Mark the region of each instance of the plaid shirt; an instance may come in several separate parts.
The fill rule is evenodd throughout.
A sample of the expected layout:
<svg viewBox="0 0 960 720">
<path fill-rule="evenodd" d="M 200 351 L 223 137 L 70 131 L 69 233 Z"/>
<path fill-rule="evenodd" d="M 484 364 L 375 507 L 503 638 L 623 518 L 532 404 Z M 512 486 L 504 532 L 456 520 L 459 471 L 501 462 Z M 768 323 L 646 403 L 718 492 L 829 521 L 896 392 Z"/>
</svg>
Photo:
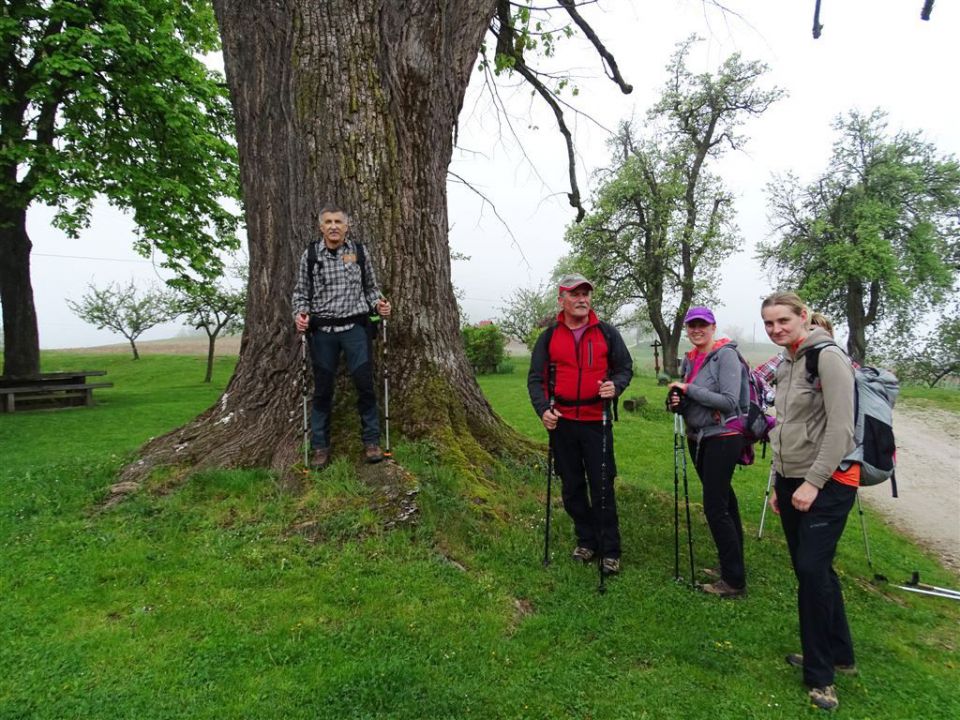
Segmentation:
<svg viewBox="0 0 960 720">
<path fill-rule="evenodd" d="M 329 251 L 321 239 L 317 241 L 317 262 L 312 269 L 308 269 L 308 250 L 304 250 L 299 263 L 297 279 L 292 296 L 292 306 L 295 316 L 303 311 L 329 321 L 368 313 L 381 297 L 369 252 L 364 252 L 368 289 L 364 298 L 361 270 L 357 262 L 356 243 L 348 239 L 335 251 Z M 309 295 L 310 287 L 308 272 L 314 273 L 314 294 L 311 302 Z M 353 324 L 323 329 L 330 331 L 341 332 L 350 329 Z"/>
<path fill-rule="evenodd" d="M 752 372 L 754 376 L 759 382 L 763 391 L 764 399 L 768 405 L 772 405 L 775 392 L 774 388 L 776 377 L 776 370 L 783 360 L 783 354 L 779 353 L 756 367 Z"/>
</svg>

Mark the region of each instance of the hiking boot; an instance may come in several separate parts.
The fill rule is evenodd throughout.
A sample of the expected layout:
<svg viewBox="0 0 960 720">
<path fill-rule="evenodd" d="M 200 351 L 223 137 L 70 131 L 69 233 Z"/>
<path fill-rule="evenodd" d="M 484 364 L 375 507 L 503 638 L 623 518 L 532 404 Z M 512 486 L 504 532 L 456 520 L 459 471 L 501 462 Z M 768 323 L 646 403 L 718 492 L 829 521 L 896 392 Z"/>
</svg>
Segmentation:
<svg viewBox="0 0 960 720">
<path fill-rule="evenodd" d="M 839 703 L 835 687 L 834 685 L 830 685 L 820 688 L 811 688 L 809 692 L 809 696 L 812 703 L 818 707 L 825 710 L 833 710 L 837 708 Z"/>
<path fill-rule="evenodd" d="M 586 564 L 592 562 L 596 555 L 595 551 L 589 548 L 581 546 L 577 546 L 572 553 L 572 559 Z"/>
<path fill-rule="evenodd" d="M 845 665 L 837 663 L 834 667 L 834 671 L 839 674 L 853 676 L 858 674 L 858 670 L 855 664 Z M 802 669 L 803 667 L 803 655 L 799 653 L 791 653 L 785 656 L 785 661 L 791 666 Z"/>
<path fill-rule="evenodd" d="M 381 462 L 384 458 L 384 455 L 379 445 L 374 443 L 365 445 L 364 455 L 365 461 L 369 464 L 373 464 Z"/>
<path fill-rule="evenodd" d="M 712 580 L 720 580 L 722 577 L 720 569 L 715 567 L 709 568 L 702 568 L 701 573 L 706 577 Z"/>
<path fill-rule="evenodd" d="M 722 579 L 712 583 L 708 583 L 701 586 L 702 591 L 725 599 L 733 599 L 745 596 L 746 592 L 746 588 L 735 588 L 731 586 Z"/>
<path fill-rule="evenodd" d="M 329 448 L 314 448 L 310 463 L 310 467 L 315 470 L 321 470 L 327 466 L 329 462 L 330 456 Z"/>
<path fill-rule="evenodd" d="M 616 558 L 604 557 L 601 563 L 602 573 L 605 575 L 615 575 L 620 573 L 620 559 Z"/>
</svg>

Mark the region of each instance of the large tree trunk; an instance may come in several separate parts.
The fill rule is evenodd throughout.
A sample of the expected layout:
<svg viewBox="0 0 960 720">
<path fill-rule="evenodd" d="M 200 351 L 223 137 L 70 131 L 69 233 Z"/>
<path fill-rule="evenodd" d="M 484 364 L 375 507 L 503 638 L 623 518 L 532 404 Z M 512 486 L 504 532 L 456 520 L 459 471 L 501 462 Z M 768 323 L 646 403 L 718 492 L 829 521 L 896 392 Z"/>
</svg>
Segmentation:
<svg viewBox="0 0 960 720">
<path fill-rule="evenodd" d="M 0 208 L 0 302 L 2 306 L 4 345 L 4 359 L 2 375 L 8 378 L 24 379 L 39 377 L 40 371 L 39 340 L 30 271 L 30 256 L 32 245 L 26 230 L 26 210 L 22 208 Z"/>
<path fill-rule="evenodd" d="M 859 281 L 848 281 L 848 291 L 846 301 L 846 317 L 849 333 L 847 343 L 847 352 L 854 361 L 860 364 L 864 364 L 866 344 L 866 319 L 863 304 L 863 288 Z"/>
<path fill-rule="evenodd" d="M 299 437 L 299 347 L 292 319 L 290 299 L 298 258 L 315 232 L 315 213 L 326 203 L 336 202 L 351 212 L 353 236 L 364 240 L 375 263 L 381 288 L 393 305 L 390 342 L 391 428 L 411 437 L 431 436 L 473 459 L 481 445 L 503 444 L 511 435 L 482 396 L 464 354 L 450 275 L 446 183 L 456 120 L 480 44 L 494 10 L 495 0 L 420 0 L 401 4 L 371 0 L 339 0 L 263 3 L 250 0 L 214 0 L 222 35 L 226 72 L 235 109 L 250 255 L 249 287 L 245 326 L 237 370 L 220 402 L 190 424 L 145 446 L 143 459 L 126 471 L 136 477 L 154 465 L 175 463 L 196 466 L 263 466 L 285 471 L 297 462 Z"/>
</svg>

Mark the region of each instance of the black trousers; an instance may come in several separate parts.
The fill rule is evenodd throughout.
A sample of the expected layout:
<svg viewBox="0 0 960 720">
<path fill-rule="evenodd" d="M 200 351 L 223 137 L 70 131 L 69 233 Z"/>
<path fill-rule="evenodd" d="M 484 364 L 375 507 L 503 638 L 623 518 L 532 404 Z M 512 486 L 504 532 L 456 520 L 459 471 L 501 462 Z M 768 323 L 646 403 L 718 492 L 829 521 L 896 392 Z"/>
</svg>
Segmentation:
<svg viewBox="0 0 960 720">
<path fill-rule="evenodd" d="M 702 485 L 704 512 L 717 550 L 722 580 L 732 587 L 743 588 L 746 584 L 744 554 L 743 529 L 736 496 L 732 486 L 732 479 L 743 444 L 743 436 L 737 434 L 704 438 L 699 444 L 694 439 L 689 439 L 689 449 Z"/>
<path fill-rule="evenodd" d="M 556 472 L 561 479 L 563 506 L 573 521 L 578 545 L 594 550 L 604 557 L 617 558 L 621 557 L 621 542 L 614 490 L 615 468 L 612 427 L 606 427 L 606 457 L 604 462 L 602 448 L 604 428 L 601 422 L 579 422 L 561 418 L 552 434 Z"/>
<path fill-rule="evenodd" d="M 837 545 L 856 497 L 856 488 L 829 480 L 806 513 L 796 510 L 791 503 L 792 494 L 803 482 L 803 478 L 786 478 L 778 474 L 774 480 L 780 516 L 795 573 L 798 581 L 798 606 L 801 641 L 804 664 L 804 681 L 811 687 L 822 687 L 834 683 L 834 665 L 853 665 L 855 661 L 851 636 L 838 577 L 832 567 Z"/>
</svg>

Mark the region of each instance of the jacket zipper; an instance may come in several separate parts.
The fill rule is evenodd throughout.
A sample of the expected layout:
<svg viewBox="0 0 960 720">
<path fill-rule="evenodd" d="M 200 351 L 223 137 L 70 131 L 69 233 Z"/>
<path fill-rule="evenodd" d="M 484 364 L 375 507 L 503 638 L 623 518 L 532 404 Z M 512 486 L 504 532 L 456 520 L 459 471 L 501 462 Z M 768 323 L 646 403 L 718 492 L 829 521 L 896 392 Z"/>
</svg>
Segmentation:
<svg viewBox="0 0 960 720">
<path fill-rule="evenodd" d="M 576 335 L 574 335 L 575 351 L 575 355 L 577 359 L 578 374 L 576 399 L 578 402 L 581 398 L 582 370 L 581 354 L 580 341 L 576 340 Z M 581 405 L 577 403 L 576 410 L 576 416 L 579 420 L 580 415 Z M 581 340 L 584 338 L 581 334 Z"/>
</svg>

